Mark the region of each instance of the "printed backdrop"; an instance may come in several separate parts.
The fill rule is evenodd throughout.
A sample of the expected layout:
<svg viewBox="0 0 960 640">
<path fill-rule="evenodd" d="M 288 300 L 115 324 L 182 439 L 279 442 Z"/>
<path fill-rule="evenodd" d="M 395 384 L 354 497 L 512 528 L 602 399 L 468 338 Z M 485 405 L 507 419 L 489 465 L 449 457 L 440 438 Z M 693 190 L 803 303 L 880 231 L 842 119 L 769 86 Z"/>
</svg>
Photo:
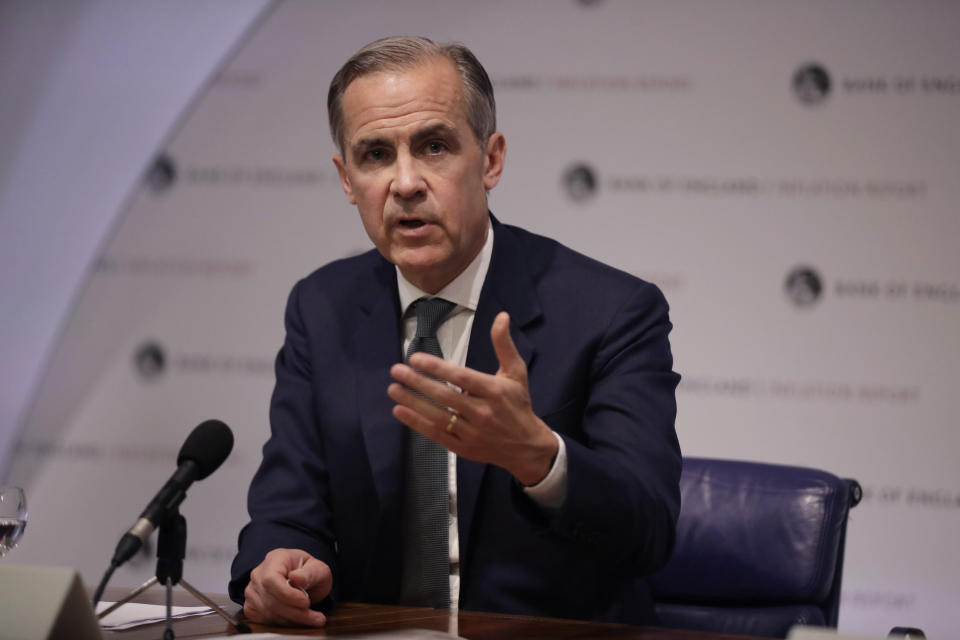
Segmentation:
<svg viewBox="0 0 960 640">
<path fill-rule="evenodd" d="M 73 565 L 91 582 L 99 580 L 116 540 L 174 468 L 177 450 L 191 428 L 209 417 L 231 425 L 237 445 L 221 471 L 194 486 L 182 509 L 190 525 L 185 577 L 201 589 L 223 592 L 245 512 L 245 494 L 268 432 L 267 409 L 286 296 L 295 281 L 322 264 L 371 246 L 336 180 L 324 96 L 332 73 L 360 45 L 387 34 L 412 33 L 467 43 L 487 67 L 496 88 L 500 128 L 508 138 L 507 170 L 490 203 L 500 219 L 559 239 L 569 246 L 659 284 L 671 302 L 676 369 L 682 374 L 677 427 L 684 454 L 814 466 L 861 481 L 866 497 L 850 518 L 840 628 L 882 635 L 893 625 L 912 625 L 946 636 L 960 595 L 960 483 L 957 373 L 960 369 L 960 72 L 960 5 L 947 2 L 634 2 L 623 0 L 349 2 L 277 2 L 172 133 L 117 222 L 78 300 L 27 415 L 7 478 L 27 488 L 32 512 L 17 561 Z M 137 584 L 152 574 L 155 561 L 145 552 L 117 573 L 112 584 Z"/>
</svg>

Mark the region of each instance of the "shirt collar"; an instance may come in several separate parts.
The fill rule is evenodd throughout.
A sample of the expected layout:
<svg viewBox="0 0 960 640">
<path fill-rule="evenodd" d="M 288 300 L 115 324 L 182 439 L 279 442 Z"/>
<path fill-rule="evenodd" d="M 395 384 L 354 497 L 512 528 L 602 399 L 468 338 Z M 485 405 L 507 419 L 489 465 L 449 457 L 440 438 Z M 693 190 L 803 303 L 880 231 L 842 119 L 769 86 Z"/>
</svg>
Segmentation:
<svg viewBox="0 0 960 640">
<path fill-rule="evenodd" d="M 402 315 L 406 314 L 411 304 L 420 298 L 440 297 L 455 303 L 460 307 L 466 308 L 472 311 L 476 311 L 481 291 L 491 261 L 494 235 L 492 223 L 488 221 L 487 237 L 481 251 L 459 275 L 434 295 L 426 293 L 407 280 L 396 266 L 400 304 Z"/>
</svg>

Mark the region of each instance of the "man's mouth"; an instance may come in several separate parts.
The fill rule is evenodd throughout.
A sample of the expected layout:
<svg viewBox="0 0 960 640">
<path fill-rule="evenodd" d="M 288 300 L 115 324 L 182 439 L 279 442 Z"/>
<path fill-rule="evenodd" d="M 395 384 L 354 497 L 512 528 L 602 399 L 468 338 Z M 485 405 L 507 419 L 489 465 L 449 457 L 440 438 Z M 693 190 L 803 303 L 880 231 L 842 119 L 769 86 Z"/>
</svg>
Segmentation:
<svg viewBox="0 0 960 640">
<path fill-rule="evenodd" d="M 420 219 L 403 219 L 398 221 L 398 223 L 401 227 L 409 229 L 414 229 L 422 227 L 427 223 Z"/>
</svg>

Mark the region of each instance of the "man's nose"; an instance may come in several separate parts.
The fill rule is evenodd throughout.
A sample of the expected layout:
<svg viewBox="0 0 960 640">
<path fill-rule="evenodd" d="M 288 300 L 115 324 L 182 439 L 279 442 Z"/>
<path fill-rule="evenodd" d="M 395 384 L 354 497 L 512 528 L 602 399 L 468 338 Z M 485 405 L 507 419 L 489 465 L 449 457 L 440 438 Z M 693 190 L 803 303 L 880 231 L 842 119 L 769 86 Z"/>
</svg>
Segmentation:
<svg viewBox="0 0 960 640">
<path fill-rule="evenodd" d="M 400 198 L 408 199 L 421 196 L 425 193 L 426 185 L 419 164 L 410 154 L 402 153 L 397 156 L 395 164 L 395 173 L 392 188 L 393 195 Z"/>
</svg>

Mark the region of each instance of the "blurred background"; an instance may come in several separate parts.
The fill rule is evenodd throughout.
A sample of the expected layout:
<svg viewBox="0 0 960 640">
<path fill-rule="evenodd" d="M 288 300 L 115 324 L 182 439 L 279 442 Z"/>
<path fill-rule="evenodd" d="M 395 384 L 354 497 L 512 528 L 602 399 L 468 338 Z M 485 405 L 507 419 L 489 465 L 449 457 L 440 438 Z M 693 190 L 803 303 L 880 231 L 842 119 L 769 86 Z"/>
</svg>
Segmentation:
<svg viewBox="0 0 960 640">
<path fill-rule="evenodd" d="M 245 493 L 268 433 L 267 410 L 286 297 L 296 280 L 328 261 L 368 249 L 370 243 L 336 181 L 324 101 L 332 73 L 360 46 L 383 35 L 414 34 L 465 43 L 491 74 L 508 148 L 506 173 L 490 199 L 495 214 L 660 285 L 671 304 L 675 366 L 680 373 L 678 431 L 684 455 L 746 459 L 817 467 L 861 482 L 865 501 L 851 513 L 840 628 L 876 634 L 905 624 L 948 636 L 960 590 L 960 412 L 960 38 L 960 5 L 955 2 L 662 0 L 227 1 L 3 0 L 0 4 L 0 480 L 26 488 L 30 519 L 20 546 L 5 560 L 74 566 L 88 583 L 99 580 L 117 540 L 175 468 L 176 453 L 188 432 L 206 418 L 222 419 L 235 431 L 236 449 L 220 471 L 192 488 L 182 510 L 190 525 L 185 577 L 201 589 L 224 592 L 239 529 L 246 522 Z M 111 584 L 137 585 L 154 573 L 150 548 L 118 572 Z"/>
</svg>

